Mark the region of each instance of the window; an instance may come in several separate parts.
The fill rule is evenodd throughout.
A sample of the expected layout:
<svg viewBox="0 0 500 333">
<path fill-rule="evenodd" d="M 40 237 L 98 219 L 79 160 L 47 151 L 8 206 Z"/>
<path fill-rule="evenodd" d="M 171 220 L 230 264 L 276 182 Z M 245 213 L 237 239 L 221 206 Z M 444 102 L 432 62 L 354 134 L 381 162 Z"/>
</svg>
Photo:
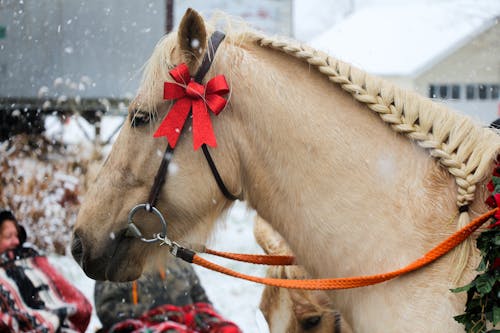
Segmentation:
<svg viewBox="0 0 500 333">
<path fill-rule="evenodd" d="M 487 85 L 483 84 L 479 84 L 478 87 L 478 93 L 479 99 L 483 100 L 487 98 Z"/>
<path fill-rule="evenodd" d="M 472 85 L 470 84 L 466 86 L 466 99 L 469 100 L 474 99 L 475 97 L 475 85 Z"/>
<path fill-rule="evenodd" d="M 446 99 L 448 96 L 448 92 L 447 94 L 448 89 L 447 85 L 440 85 L 439 88 L 439 97 L 443 99 Z"/>
<path fill-rule="evenodd" d="M 467 100 L 473 100 L 477 99 L 482 100 L 500 100 L 500 84 L 496 83 L 489 84 L 483 83 L 471 83 L 464 85 L 453 83 L 447 84 L 429 84 L 428 89 L 428 96 L 431 98 L 458 100 L 464 98 Z"/>
<path fill-rule="evenodd" d="M 451 88 L 451 98 L 454 99 L 460 99 L 460 86 L 458 85 L 452 85 Z"/>
<path fill-rule="evenodd" d="M 436 90 L 436 86 L 431 84 L 429 87 L 429 95 L 427 95 L 431 98 L 437 98 Z"/>
<path fill-rule="evenodd" d="M 491 98 L 492 99 L 499 99 L 500 95 L 499 88 L 500 88 L 498 84 L 493 84 L 490 86 Z"/>
</svg>

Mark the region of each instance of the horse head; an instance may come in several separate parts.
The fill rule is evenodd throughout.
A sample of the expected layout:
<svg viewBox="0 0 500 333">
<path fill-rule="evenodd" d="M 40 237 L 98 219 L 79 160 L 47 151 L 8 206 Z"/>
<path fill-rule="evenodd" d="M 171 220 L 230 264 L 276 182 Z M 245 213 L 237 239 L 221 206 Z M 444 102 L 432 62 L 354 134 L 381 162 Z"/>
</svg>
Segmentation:
<svg viewBox="0 0 500 333">
<path fill-rule="evenodd" d="M 130 104 L 127 118 L 110 154 L 87 192 L 76 222 L 72 247 L 73 256 L 80 264 L 88 276 L 95 279 L 124 280 L 135 280 L 144 269 L 147 258 L 157 252 L 164 252 L 164 248 L 142 242 L 137 238 L 127 236 L 128 217 L 132 208 L 147 201 L 158 168 L 164 158 L 173 158 L 166 171 L 166 182 L 159 187 L 157 209 L 162 212 L 167 224 L 168 235 L 174 239 L 186 238 L 190 230 L 197 229 L 201 231 L 210 228 L 214 221 L 231 203 L 220 191 L 200 150 L 194 151 L 191 136 L 191 119 L 187 120 L 172 157 L 163 154 L 168 144 L 164 137 L 154 138 L 153 133 L 174 104 L 163 100 L 165 81 L 177 84 L 168 73 L 179 64 L 185 64 L 190 73 L 194 73 L 200 66 L 203 58 L 211 46 L 203 19 L 193 10 L 188 10 L 182 20 L 178 32 L 167 35 L 158 43 L 146 67 L 143 80 L 136 98 Z M 238 194 L 235 165 L 236 156 L 232 154 L 231 141 L 223 140 L 224 132 L 231 131 L 229 121 L 222 130 L 214 121 L 219 143 L 218 149 L 224 150 L 224 159 L 214 149 L 213 156 L 228 188 L 233 193 Z M 133 215 L 134 223 L 146 239 L 162 231 L 161 224 L 157 216 L 141 208 Z M 231 106 L 227 105 L 221 117 L 230 117 Z M 213 69 L 217 67 L 213 64 L 207 77 L 213 75 Z M 209 59 L 216 63 L 218 59 Z"/>
</svg>

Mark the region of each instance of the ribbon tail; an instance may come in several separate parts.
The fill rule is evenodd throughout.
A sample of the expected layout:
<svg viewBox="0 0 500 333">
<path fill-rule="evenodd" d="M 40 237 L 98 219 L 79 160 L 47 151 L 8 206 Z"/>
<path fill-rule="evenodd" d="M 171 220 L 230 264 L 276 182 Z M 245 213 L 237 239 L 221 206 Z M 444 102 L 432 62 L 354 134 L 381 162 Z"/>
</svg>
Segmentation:
<svg viewBox="0 0 500 333">
<path fill-rule="evenodd" d="M 215 147 L 217 146 L 216 140 L 208 111 L 206 106 L 203 101 L 197 100 L 193 102 L 192 108 L 193 114 L 193 142 L 194 150 L 196 150 L 203 144 L 207 144 L 208 146 Z"/>
<path fill-rule="evenodd" d="M 176 101 L 156 131 L 153 136 L 156 138 L 157 137 L 165 136 L 167 138 L 168 142 L 172 148 L 175 148 L 176 144 L 181 133 L 185 122 L 191 108 L 191 102 L 188 98 L 184 98 Z"/>
</svg>

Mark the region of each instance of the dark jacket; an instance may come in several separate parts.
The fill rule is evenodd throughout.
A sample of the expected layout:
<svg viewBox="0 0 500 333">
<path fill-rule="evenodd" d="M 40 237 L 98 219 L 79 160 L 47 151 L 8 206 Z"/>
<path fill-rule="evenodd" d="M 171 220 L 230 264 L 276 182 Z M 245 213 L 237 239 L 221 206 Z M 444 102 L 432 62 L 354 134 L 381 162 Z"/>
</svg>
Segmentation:
<svg viewBox="0 0 500 333">
<path fill-rule="evenodd" d="M 123 283 L 104 281 L 96 281 L 94 292 L 95 307 L 98 316 L 104 328 L 108 329 L 113 325 L 126 319 L 134 318 L 138 318 L 146 311 L 164 304 L 169 304 L 182 306 L 199 302 L 210 303 L 206 294 L 194 270 L 191 265 L 179 259 L 171 257 L 166 265 L 167 268 L 143 274 L 139 279 L 133 282 L 123 282 Z"/>
</svg>

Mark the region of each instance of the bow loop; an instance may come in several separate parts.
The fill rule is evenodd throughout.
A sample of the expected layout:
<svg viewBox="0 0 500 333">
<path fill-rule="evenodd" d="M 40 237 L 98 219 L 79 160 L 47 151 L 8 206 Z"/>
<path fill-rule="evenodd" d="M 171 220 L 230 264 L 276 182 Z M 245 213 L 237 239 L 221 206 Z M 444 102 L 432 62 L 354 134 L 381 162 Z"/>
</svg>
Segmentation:
<svg viewBox="0 0 500 333">
<path fill-rule="evenodd" d="M 176 82 L 185 86 L 189 84 L 191 80 L 191 76 L 190 75 L 188 66 L 184 63 L 182 63 L 168 72 L 171 76 Z"/>
<path fill-rule="evenodd" d="M 208 80 L 206 91 L 207 89 L 207 94 L 213 94 L 224 95 L 228 93 L 229 93 L 229 87 L 227 83 L 224 75 L 217 75 L 209 81 Z"/>
<path fill-rule="evenodd" d="M 218 115 L 224 108 L 226 104 L 226 99 L 216 94 L 206 95 L 206 104 L 212 112 L 216 115 Z"/>
<path fill-rule="evenodd" d="M 169 82 L 164 82 L 164 99 L 169 100 L 176 99 L 176 101 L 154 134 L 154 137 L 158 137 L 165 136 L 172 148 L 175 148 L 179 137 L 181 133 L 190 111 L 192 111 L 193 119 L 193 146 L 196 151 L 203 143 L 213 147 L 217 145 L 210 118 L 209 110 L 218 115 L 224 108 L 227 102 L 223 95 L 229 93 L 229 87 L 223 75 L 218 75 L 208 81 L 207 85 L 205 86 L 194 81 L 190 75 L 189 70 L 186 64 L 182 63 L 169 72 L 175 83 Z"/>
</svg>

